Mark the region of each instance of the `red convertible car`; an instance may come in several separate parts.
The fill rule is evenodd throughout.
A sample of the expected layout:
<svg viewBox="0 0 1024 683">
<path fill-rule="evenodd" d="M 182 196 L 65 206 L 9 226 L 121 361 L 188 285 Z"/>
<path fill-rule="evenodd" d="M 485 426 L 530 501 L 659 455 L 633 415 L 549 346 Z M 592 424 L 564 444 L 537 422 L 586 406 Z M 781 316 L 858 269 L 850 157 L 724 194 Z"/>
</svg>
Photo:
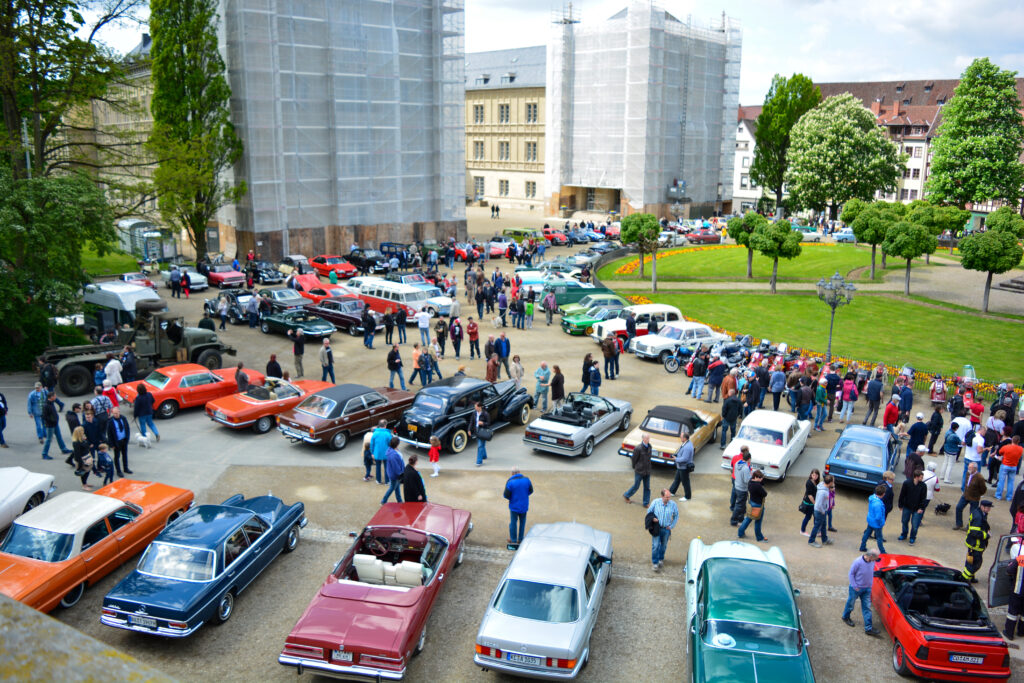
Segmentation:
<svg viewBox="0 0 1024 683">
<path fill-rule="evenodd" d="M 315 304 L 319 304 L 323 300 L 331 297 L 358 296 L 358 291 L 343 285 L 333 285 L 321 282 L 319 276 L 314 274 L 295 275 L 292 287 L 302 296 L 310 300 Z"/>
<path fill-rule="evenodd" d="M 450 571 L 463 561 L 465 537 L 472 531 L 471 512 L 431 503 L 389 503 L 382 506 L 323 584 L 285 641 L 278 663 L 312 673 L 350 679 L 399 680 L 405 676 L 410 657 L 424 649 L 428 616 Z"/>
<path fill-rule="evenodd" d="M 138 272 L 133 272 L 131 273 L 125 273 L 118 277 L 120 280 L 128 283 L 151 288 L 155 290 L 158 289 L 146 273 Z"/>
<path fill-rule="evenodd" d="M 358 274 L 357 268 L 350 263 L 343 257 L 339 255 L 320 255 L 311 259 L 310 263 L 317 274 L 324 277 L 328 277 L 331 271 L 336 272 L 338 278 L 349 278 Z"/>
<path fill-rule="evenodd" d="M 238 389 L 235 379 L 236 368 L 211 370 L 199 364 L 187 363 L 160 368 L 150 373 L 145 379 L 119 384 L 116 389 L 119 399 L 123 402 L 132 403 L 138 394 L 138 386 L 144 383 L 153 396 L 156 417 L 166 419 L 173 418 L 181 408 L 203 406 L 209 401 L 236 393 Z M 264 374 L 248 369 L 243 369 L 251 385 L 264 385 Z"/>
<path fill-rule="evenodd" d="M 963 581 L 958 570 L 945 567 L 932 560 L 913 556 L 884 554 L 876 563 L 872 592 L 872 602 L 893 642 L 892 668 L 901 676 L 915 676 L 931 680 L 960 681 L 1001 681 L 1010 678 L 1009 654 L 1007 646 L 979 597 L 970 584 Z"/>
</svg>

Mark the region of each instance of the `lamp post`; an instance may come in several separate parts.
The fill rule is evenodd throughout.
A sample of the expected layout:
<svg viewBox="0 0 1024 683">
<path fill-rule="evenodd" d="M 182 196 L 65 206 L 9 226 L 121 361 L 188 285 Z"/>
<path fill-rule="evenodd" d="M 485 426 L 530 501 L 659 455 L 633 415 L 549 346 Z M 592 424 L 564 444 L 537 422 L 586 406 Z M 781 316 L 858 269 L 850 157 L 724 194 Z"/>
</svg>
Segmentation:
<svg viewBox="0 0 1024 683">
<path fill-rule="evenodd" d="M 838 307 L 851 303 L 856 289 L 853 284 L 845 282 L 844 278 L 837 272 L 827 280 L 823 278 L 819 279 L 817 286 L 818 298 L 829 306 L 831 310 L 831 314 L 828 347 L 825 362 L 830 364 L 831 358 L 831 347 L 835 313 Z"/>
</svg>

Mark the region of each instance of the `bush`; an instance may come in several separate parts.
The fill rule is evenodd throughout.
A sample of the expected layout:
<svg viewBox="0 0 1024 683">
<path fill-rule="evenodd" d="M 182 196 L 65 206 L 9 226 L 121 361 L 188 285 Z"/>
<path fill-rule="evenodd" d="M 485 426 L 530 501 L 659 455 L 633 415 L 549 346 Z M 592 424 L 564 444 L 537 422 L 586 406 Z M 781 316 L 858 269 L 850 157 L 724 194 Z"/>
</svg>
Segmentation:
<svg viewBox="0 0 1024 683">
<path fill-rule="evenodd" d="M 61 325 L 50 326 L 46 317 L 36 317 L 24 325 L 25 342 L 19 345 L 7 344 L 0 346 L 0 367 L 14 371 L 25 371 L 32 370 L 34 359 L 40 355 L 50 343 L 46 328 L 50 327 L 52 334 L 52 342 L 54 346 L 66 346 L 87 344 L 91 343 L 83 331 L 73 326 Z"/>
</svg>

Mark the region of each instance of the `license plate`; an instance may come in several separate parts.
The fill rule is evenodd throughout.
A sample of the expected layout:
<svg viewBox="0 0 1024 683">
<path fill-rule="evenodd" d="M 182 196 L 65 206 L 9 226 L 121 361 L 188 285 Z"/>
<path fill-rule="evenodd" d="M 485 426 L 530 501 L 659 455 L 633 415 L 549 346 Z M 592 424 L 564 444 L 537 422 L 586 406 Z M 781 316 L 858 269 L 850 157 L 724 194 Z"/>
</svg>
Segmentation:
<svg viewBox="0 0 1024 683">
<path fill-rule="evenodd" d="M 539 440 L 542 442 L 549 443 L 557 443 L 557 439 L 555 437 L 543 436 L 539 436 Z"/>
<path fill-rule="evenodd" d="M 221 419 L 221 420 L 225 419 L 225 416 L 223 412 L 218 410 L 219 411 L 216 411 L 214 415 L 217 419 Z"/>
<path fill-rule="evenodd" d="M 408 425 L 408 429 L 410 433 L 414 433 L 417 431 L 418 427 L 415 425 Z"/>
<path fill-rule="evenodd" d="M 543 663 L 543 659 L 539 657 L 519 654 L 517 653 L 506 653 L 507 661 L 515 663 L 539 666 Z"/>
<path fill-rule="evenodd" d="M 151 628 L 156 628 L 157 623 L 155 618 L 145 617 L 130 615 L 129 620 L 131 624 Z"/>
<path fill-rule="evenodd" d="M 340 650 L 332 650 L 332 659 L 336 661 L 351 662 L 353 661 L 353 653 L 348 651 Z"/>
<path fill-rule="evenodd" d="M 865 472 L 854 470 L 847 470 L 847 475 L 863 479 L 867 479 L 867 473 Z"/>
<path fill-rule="evenodd" d="M 984 656 L 977 656 L 961 654 L 949 654 L 949 661 L 955 663 L 980 665 L 984 663 Z"/>
</svg>

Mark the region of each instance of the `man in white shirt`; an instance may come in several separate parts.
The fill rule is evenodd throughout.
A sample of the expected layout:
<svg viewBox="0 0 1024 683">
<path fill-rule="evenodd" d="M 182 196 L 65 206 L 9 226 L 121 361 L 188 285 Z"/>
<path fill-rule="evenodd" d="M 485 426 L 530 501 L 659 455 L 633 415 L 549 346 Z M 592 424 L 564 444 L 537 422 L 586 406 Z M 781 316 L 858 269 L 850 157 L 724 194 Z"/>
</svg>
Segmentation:
<svg viewBox="0 0 1024 683">
<path fill-rule="evenodd" d="M 416 320 L 419 331 L 421 335 L 421 343 L 424 347 L 428 347 L 431 341 L 430 336 L 430 330 L 431 314 L 425 310 L 422 309 L 415 314 L 414 319 Z"/>
<path fill-rule="evenodd" d="M 928 462 L 924 472 L 923 481 L 927 488 L 927 493 L 926 502 L 923 509 L 926 509 L 933 499 L 935 492 L 941 490 L 939 486 L 939 479 L 936 473 L 936 464 L 932 462 Z"/>
<path fill-rule="evenodd" d="M 982 469 L 984 455 L 987 450 L 985 447 L 985 440 L 986 426 L 980 425 L 976 431 L 973 438 L 969 444 L 965 444 L 964 451 L 964 467 L 963 482 L 967 481 L 967 468 L 970 463 L 975 463 L 979 473 Z"/>
</svg>

